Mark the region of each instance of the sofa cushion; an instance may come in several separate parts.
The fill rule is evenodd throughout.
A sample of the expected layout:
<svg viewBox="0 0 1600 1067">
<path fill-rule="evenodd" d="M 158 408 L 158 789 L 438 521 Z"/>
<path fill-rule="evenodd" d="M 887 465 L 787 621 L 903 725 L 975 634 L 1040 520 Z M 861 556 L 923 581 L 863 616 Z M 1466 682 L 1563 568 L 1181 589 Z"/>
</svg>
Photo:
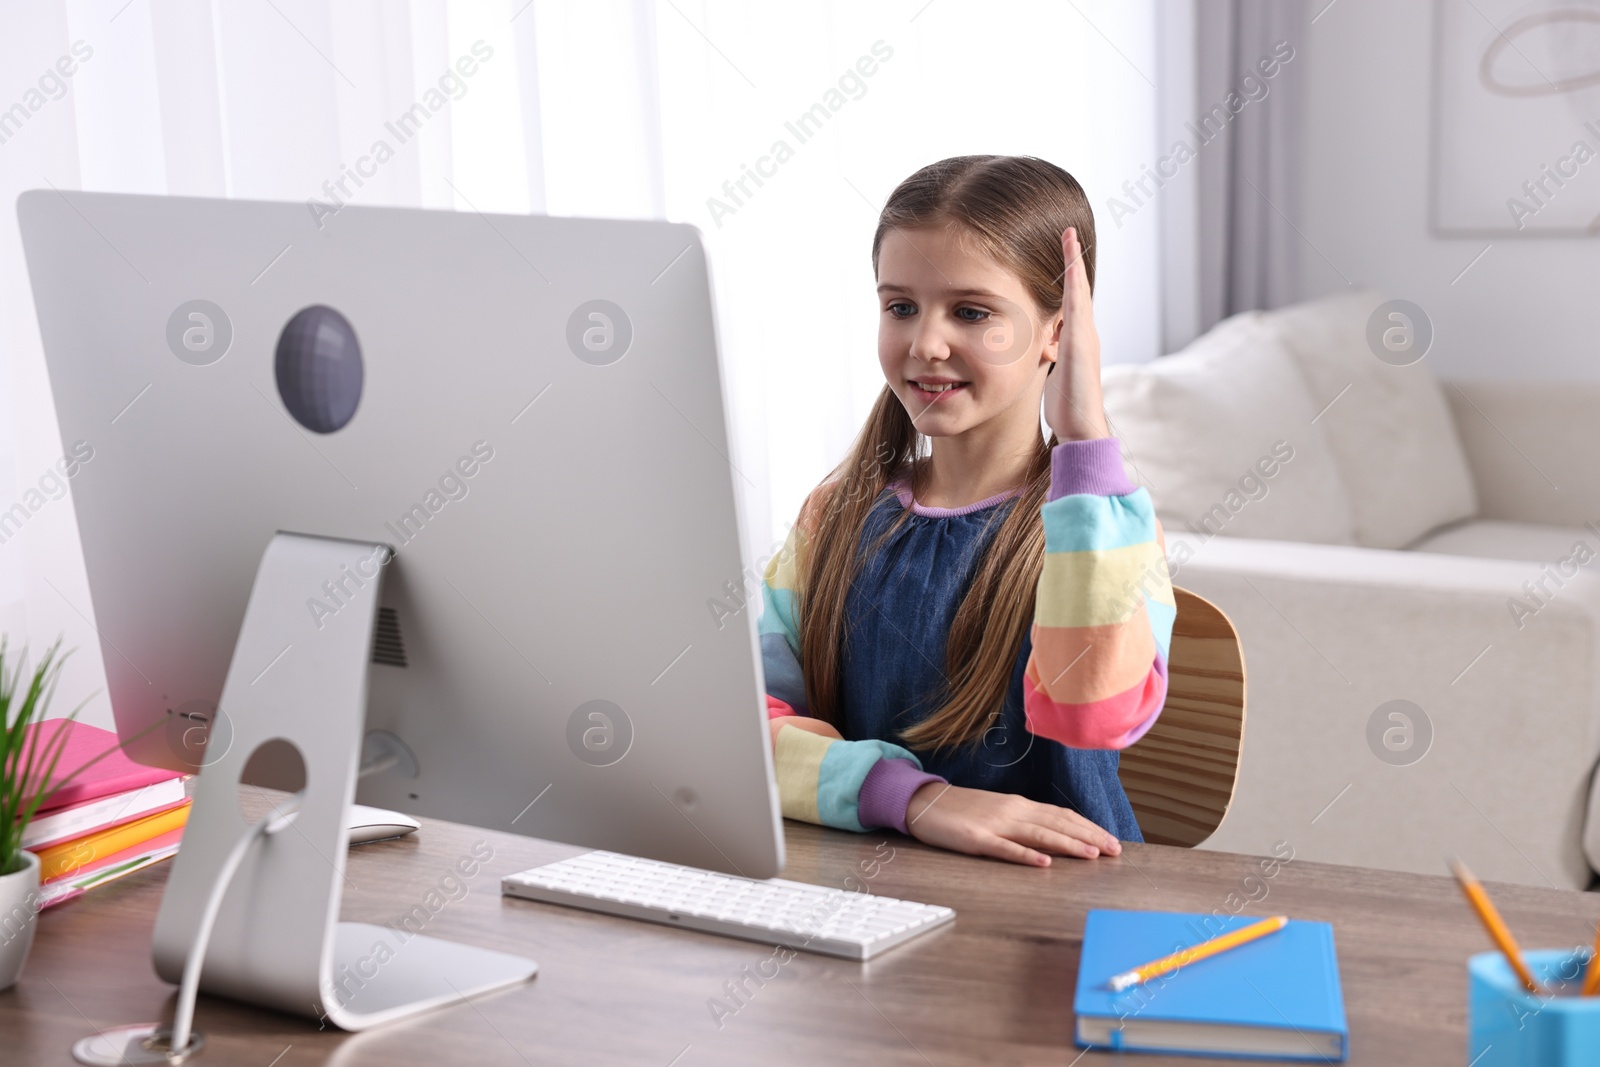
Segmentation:
<svg viewBox="0 0 1600 1067">
<path fill-rule="evenodd" d="M 1446 401 L 1425 359 L 1401 368 L 1379 360 L 1367 343 L 1367 322 L 1385 298 L 1369 289 L 1356 290 L 1263 313 L 1251 313 L 1277 329 L 1304 377 L 1351 502 L 1354 539 L 1360 546 L 1402 548 L 1435 528 L 1477 514 L 1477 500 L 1473 480 Z"/>
<path fill-rule="evenodd" d="M 1351 509 L 1329 443 L 1312 420 L 1316 412 L 1300 373 L 1271 328 L 1241 320 L 1207 333 L 1181 352 L 1145 364 L 1105 366 L 1102 378 L 1106 414 L 1136 481 L 1149 489 L 1163 525 L 1199 534 L 1344 544 L 1352 543 Z"/>
<path fill-rule="evenodd" d="M 1455 524 L 1432 533 L 1410 546 L 1415 551 L 1484 558 L 1527 561 L 1549 565 L 1559 574 L 1560 561 L 1576 556 L 1584 557 L 1573 564 L 1586 566 L 1588 557 L 1600 561 L 1600 530 L 1586 528 L 1497 520 L 1475 520 Z"/>
</svg>

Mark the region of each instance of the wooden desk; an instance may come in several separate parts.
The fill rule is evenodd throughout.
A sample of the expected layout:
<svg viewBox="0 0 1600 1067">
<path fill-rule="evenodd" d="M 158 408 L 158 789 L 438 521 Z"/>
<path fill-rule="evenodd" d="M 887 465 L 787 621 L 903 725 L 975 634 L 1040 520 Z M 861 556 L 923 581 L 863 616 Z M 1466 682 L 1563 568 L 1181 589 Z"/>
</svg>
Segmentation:
<svg viewBox="0 0 1600 1067">
<path fill-rule="evenodd" d="M 1071 1008 L 1085 909 L 1100 906 L 1200 911 L 1232 910 L 1228 894 L 1265 896 L 1243 910 L 1332 921 L 1336 934 L 1355 1064 L 1464 1064 L 1467 957 L 1487 942 L 1450 879 L 1290 861 L 1262 882 L 1255 857 L 1153 846 L 1129 846 L 1121 858 L 1086 862 L 1060 859 L 1043 871 L 935 851 L 891 832 L 856 835 L 787 822 L 790 878 L 836 887 L 863 878 L 873 892 L 953 906 L 956 922 L 865 965 L 800 952 L 718 1027 L 708 1006 L 747 966 L 753 973 L 773 955 L 771 947 L 501 897 L 497 876 L 582 850 L 432 821 L 416 838 L 358 848 L 350 858 L 345 918 L 392 922 L 436 889 L 455 861 L 486 840 L 495 856 L 462 897 L 433 915 L 426 933 L 528 954 L 540 963 L 540 975 L 523 987 L 364 1034 L 319 1031 L 314 1022 L 202 997 L 197 1020 L 209 1044 L 194 1064 L 205 1065 L 608 1064 L 684 1067 L 711 1064 L 945 1065 L 993 1063 L 1077 1064 Z M 175 990 L 155 978 L 150 961 L 150 934 L 168 866 L 163 863 L 45 914 L 22 982 L 0 996 L 0 1064 L 67 1064 L 72 1042 L 98 1028 L 170 1017 Z M 1494 885 L 1491 890 L 1524 947 L 1588 944 L 1600 901 L 1584 893 Z M 1193 1066 L 1195 1059 L 1137 1056 L 1119 1062 Z M 1089 1053 L 1082 1065 L 1113 1061 L 1111 1054 Z"/>
</svg>

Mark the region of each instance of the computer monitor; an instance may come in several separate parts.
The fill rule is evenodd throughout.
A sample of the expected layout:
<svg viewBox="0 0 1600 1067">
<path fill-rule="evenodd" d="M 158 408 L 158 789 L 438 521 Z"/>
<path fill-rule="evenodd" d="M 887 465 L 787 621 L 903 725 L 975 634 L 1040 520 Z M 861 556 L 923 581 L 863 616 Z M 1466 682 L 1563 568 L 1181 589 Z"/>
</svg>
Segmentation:
<svg viewBox="0 0 1600 1067">
<path fill-rule="evenodd" d="M 728 586 L 745 587 L 736 463 L 731 458 L 706 255 L 697 229 L 683 224 L 346 206 L 333 215 L 296 204 L 37 190 L 21 194 L 18 213 L 65 453 L 82 456 L 71 484 L 92 603 L 117 730 L 137 761 L 192 771 L 230 743 L 227 709 L 216 710 L 262 555 L 278 530 L 390 546 L 394 555 L 336 571 L 304 592 L 307 633 L 337 616 L 381 565 L 382 589 L 367 678 L 366 727 L 393 741 L 387 767 L 360 779 L 360 803 L 762 878 L 778 873 L 784 861 L 753 606 L 728 609 Z M 261 672 L 301 670 L 293 640 Z M 275 785 L 280 772 L 258 759 L 248 776 Z"/>
</svg>

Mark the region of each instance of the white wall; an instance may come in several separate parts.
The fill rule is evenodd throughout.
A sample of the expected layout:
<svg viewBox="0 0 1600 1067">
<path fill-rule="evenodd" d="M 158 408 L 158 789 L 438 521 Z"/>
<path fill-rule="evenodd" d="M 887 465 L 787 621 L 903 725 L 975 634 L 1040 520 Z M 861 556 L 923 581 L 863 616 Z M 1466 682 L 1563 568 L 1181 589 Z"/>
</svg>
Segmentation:
<svg viewBox="0 0 1600 1067">
<path fill-rule="evenodd" d="M 1600 379 L 1600 238 L 1511 236 L 1439 237 L 1430 232 L 1430 139 L 1434 4 L 1420 1 L 1314 0 L 1314 11 L 1324 11 L 1307 30 L 1304 53 L 1306 75 L 1302 213 L 1295 221 L 1304 235 L 1300 278 L 1307 298 L 1333 292 L 1355 281 L 1419 304 L 1434 322 L 1435 342 L 1427 358 L 1441 377 Z M 1488 245 L 1488 250 L 1464 275 L 1460 274 Z"/>
</svg>

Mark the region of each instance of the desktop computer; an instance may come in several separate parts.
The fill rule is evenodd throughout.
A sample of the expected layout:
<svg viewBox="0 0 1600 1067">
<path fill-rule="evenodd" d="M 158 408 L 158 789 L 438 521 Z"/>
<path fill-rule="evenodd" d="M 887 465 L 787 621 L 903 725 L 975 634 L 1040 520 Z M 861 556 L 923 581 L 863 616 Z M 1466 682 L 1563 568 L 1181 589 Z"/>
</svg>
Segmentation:
<svg viewBox="0 0 1600 1067">
<path fill-rule="evenodd" d="M 594 852 L 525 872 L 501 872 L 504 893 L 863 960 L 953 919 L 952 909 L 782 880 L 783 842 L 754 613 L 728 617 L 719 597 L 743 573 L 737 468 L 729 441 L 706 254 L 696 229 L 680 224 L 346 206 L 320 218 L 297 204 L 49 191 L 23 193 L 18 213 L 64 450 L 93 449 L 71 484 L 91 598 L 119 741 L 135 760 L 197 774 L 192 811 L 163 896 L 152 943 L 157 973 L 180 986 L 174 1022 L 104 1030 L 73 1049 L 81 1063 L 179 1063 L 202 1047 L 192 1013 L 200 989 L 360 1030 L 530 979 L 537 964 L 516 954 L 337 919 L 349 841 L 403 830 L 415 815 L 591 846 Z M 239 790 L 267 786 L 292 795 L 254 823 L 240 812 Z"/>
<path fill-rule="evenodd" d="M 351 801 L 764 880 L 782 869 L 783 849 L 754 619 L 706 609 L 746 569 L 704 247 L 691 225 L 348 206 L 320 220 L 297 204 L 30 190 L 17 209 L 64 448 L 87 441 L 95 451 L 71 485 L 97 630 L 118 732 L 133 759 L 199 773 L 193 810 L 154 934 L 157 971 L 215 992 L 360 1028 L 532 975 L 532 961 L 419 936 L 353 1002 L 329 1003 L 328 978 L 346 956 L 370 956 L 372 931 L 336 922 Z M 235 801 L 240 782 L 290 790 L 294 808 L 251 827 Z"/>
</svg>

